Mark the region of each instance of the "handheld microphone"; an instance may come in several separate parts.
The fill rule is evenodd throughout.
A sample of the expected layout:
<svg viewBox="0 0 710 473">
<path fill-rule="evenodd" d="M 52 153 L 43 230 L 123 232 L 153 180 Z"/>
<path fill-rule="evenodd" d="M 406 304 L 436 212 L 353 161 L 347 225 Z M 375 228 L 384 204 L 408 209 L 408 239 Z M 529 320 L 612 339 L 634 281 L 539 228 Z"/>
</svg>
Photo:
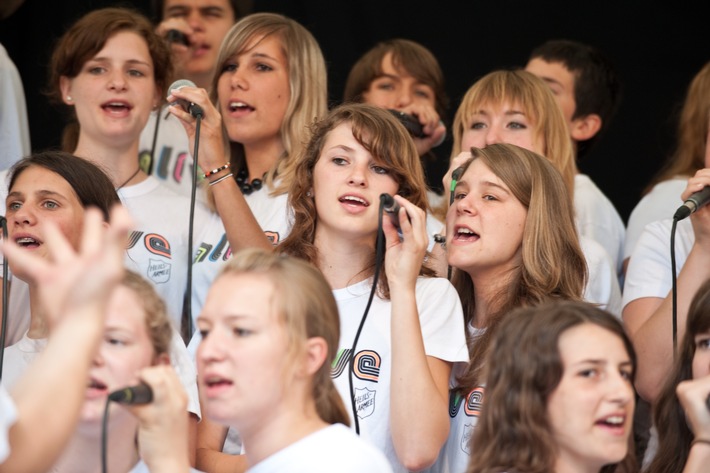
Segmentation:
<svg viewBox="0 0 710 473">
<path fill-rule="evenodd" d="M 412 137 L 421 138 L 425 136 L 423 130 L 423 128 L 418 119 L 413 115 L 409 114 L 393 109 L 388 109 L 405 127 Z"/>
<path fill-rule="evenodd" d="M 187 37 L 184 33 L 179 30 L 175 29 L 170 29 L 166 34 L 166 40 L 171 43 L 181 44 L 185 46 L 189 46 L 189 41 Z"/>
<path fill-rule="evenodd" d="M 382 205 L 383 211 L 389 216 L 391 221 L 396 228 L 400 230 L 399 211 L 401 207 L 395 200 L 392 196 L 386 193 L 381 193 L 380 198 Z"/>
<path fill-rule="evenodd" d="M 176 103 L 182 107 L 182 109 L 191 114 L 195 118 L 204 116 L 204 112 L 200 106 L 196 104 L 183 99 L 178 99 L 177 102 L 170 103 L 172 105 Z M 174 82 L 169 88 L 168 96 L 174 91 L 181 88 L 186 86 L 193 87 L 197 87 L 192 81 L 185 79 L 181 79 Z"/>
<path fill-rule="evenodd" d="M 676 220 L 682 220 L 710 202 L 710 185 L 694 193 L 678 208 L 673 217 Z"/>
<path fill-rule="evenodd" d="M 146 404 L 152 402 L 153 398 L 152 389 L 147 384 L 141 383 L 137 385 L 117 390 L 109 394 L 108 399 L 117 403 L 127 405 Z"/>
</svg>

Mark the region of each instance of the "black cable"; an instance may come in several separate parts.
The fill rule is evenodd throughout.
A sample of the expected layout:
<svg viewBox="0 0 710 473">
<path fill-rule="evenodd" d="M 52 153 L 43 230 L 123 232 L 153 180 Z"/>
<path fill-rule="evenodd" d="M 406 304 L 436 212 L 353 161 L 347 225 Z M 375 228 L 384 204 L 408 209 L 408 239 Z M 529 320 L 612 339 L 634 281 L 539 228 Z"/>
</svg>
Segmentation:
<svg viewBox="0 0 710 473">
<path fill-rule="evenodd" d="M 673 357 L 675 361 L 677 347 L 677 293 L 676 270 L 675 245 L 675 236 L 678 219 L 674 217 L 671 230 L 670 242 L 671 262 L 672 292 L 672 326 L 673 348 Z"/>
<path fill-rule="evenodd" d="M 153 166 L 155 162 L 155 156 L 159 126 L 160 125 L 162 108 L 159 108 L 156 113 L 156 117 L 154 130 L 151 148 L 151 152 L 148 161 L 144 167 L 142 162 L 141 164 L 143 169 L 146 174 L 151 175 L 153 171 Z"/>
<path fill-rule="evenodd" d="M 379 275 L 384 257 L 384 250 L 385 240 L 384 233 L 382 229 L 382 220 L 385 196 L 383 193 L 380 198 L 380 203 L 378 215 L 378 226 L 376 242 L 376 261 L 372 287 L 368 301 L 352 344 L 349 363 L 349 386 L 354 425 L 356 433 L 360 434 L 358 417 L 353 384 L 354 362 L 356 346 L 361 333 L 373 299 L 377 289 Z"/>
<path fill-rule="evenodd" d="M 109 410 L 110 400 L 107 396 L 104 412 L 102 421 L 101 442 L 101 457 L 102 473 L 107 473 L 107 446 L 108 424 Z"/>
<path fill-rule="evenodd" d="M 0 381 L 2 380 L 2 376 L 4 360 L 4 350 L 6 338 L 8 311 L 9 283 L 8 279 L 9 275 L 7 258 L 3 257 L 3 263 L 2 276 L 3 280 L 2 285 L 2 326 L 0 330 Z M 8 240 L 7 221 L 4 216 L 0 216 L 0 225 L 2 228 L 2 236 L 4 241 Z"/>
<path fill-rule="evenodd" d="M 191 193 L 188 241 L 187 283 L 184 297 L 183 312 L 182 335 L 186 344 L 188 344 L 194 331 L 191 307 L 192 279 L 193 251 L 193 238 L 194 216 L 196 197 L 196 191 L 198 171 L 198 153 L 202 114 L 201 109 L 200 112 L 194 114 L 196 119 L 195 140 L 193 154 L 193 163 Z"/>
</svg>

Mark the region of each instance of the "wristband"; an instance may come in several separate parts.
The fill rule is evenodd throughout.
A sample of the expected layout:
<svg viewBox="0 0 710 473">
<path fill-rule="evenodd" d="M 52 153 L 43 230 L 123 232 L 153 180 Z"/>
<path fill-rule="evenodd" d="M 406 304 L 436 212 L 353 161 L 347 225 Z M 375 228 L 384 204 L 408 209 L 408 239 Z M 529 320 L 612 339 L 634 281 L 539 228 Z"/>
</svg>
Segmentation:
<svg viewBox="0 0 710 473">
<path fill-rule="evenodd" d="M 214 169 L 206 173 L 205 173 L 203 177 L 206 178 L 226 169 L 230 168 L 230 164 L 228 161 L 226 164 L 220 167 Z"/>
</svg>

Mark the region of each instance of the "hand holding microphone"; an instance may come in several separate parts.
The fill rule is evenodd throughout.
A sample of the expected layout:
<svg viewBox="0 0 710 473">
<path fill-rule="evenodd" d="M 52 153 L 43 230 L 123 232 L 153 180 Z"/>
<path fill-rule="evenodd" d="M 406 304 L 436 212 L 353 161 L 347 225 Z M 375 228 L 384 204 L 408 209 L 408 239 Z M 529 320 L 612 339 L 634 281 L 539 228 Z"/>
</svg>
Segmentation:
<svg viewBox="0 0 710 473">
<path fill-rule="evenodd" d="M 192 102 L 182 99 L 177 99 L 177 101 L 170 104 L 173 105 L 178 105 L 185 111 L 189 113 L 196 118 L 200 117 L 201 119 L 204 115 L 204 110 L 198 105 Z M 192 81 L 185 79 L 181 79 L 174 82 L 169 88 L 168 95 L 172 95 L 173 91 L 178 90 L 183 87 L 197 87 Z"/>
<path fill-rule="evenodd" d="M 140 383 L 140 384 L 117 390 L 109 394 L 108 399 L 111 401 L 126 405 L 149 404 L 153 399 L 153 393 L 151 387 L 144 383 Z"/>
<path fill-rule="evenodd" d="M 701 190 L 694 193 L 678 208 L 673 217 L 676 220 L 682 220 L 701 208 L 710 202 L 710 186 L 706 186 Z"/>
<path fill-rule="evenodd" d="M 400 210 L 400 206 L 390 194 L 384 193 L 380 195 L 380 197 L 382 208 L 384 213 L 388 215 L 392 223 L 400 232 L 401 237 L 401 229 L 399 217 Z"/>
</svg>

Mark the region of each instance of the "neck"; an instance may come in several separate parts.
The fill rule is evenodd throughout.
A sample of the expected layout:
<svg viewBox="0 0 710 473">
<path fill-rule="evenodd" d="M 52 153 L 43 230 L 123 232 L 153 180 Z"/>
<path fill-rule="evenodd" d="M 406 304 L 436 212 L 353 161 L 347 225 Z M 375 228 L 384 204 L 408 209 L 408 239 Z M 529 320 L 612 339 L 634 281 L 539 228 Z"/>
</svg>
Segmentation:
<svg viewBox="0 0 710 473">
<path fill-rule="evenodd" d="M 133 177 L 139 166 L 138 159 L 138 140 L 126 146 L 107 146 L 103 143 L 98 143 L 82 135 L 80 139 L 74 154 L 100 166 L 108 175 L 115 187 L 125 186 L 129 184 L 134 184 L 142 181 L 147 177 L 142 171 Z"/>
<path fill-rule="evenodd" d="M 42 304 L 38 297 L 36 287 L 29 283 L 30 289 L 29 288 L 30 304 L 30 327 L 28 333 L 28 337 L 34 339 L 44 339 L 48 338 L 49 332 Z"/>
<path fill-rule="evenodd" d="M 100 420 L 90 425 L 80 424 L 59 460 L 52 469 L 51 473 L 93 473 L 101 471 L 101 455 L 102 443 Z M 107 472 L 129 472 L 139 460 L 139 456 L 136 443 L 137 423 L 134 417 L 126 412 L 119 413 L 117 409 L 112 409 L 112 415 L 109 419 L 107 438 Z"/>
<path fill-rule="evenodd" d="M 473 283 L 475 305 L 473 321 L 473 326 L 477 328 L 486 328 L 488 324 L 488 316 L 498 310 L 500 302 L 498 298 L 501 293 L 510 289 L 510 269 L 505 270 L 489 271 L 482 273 L 478 272 L 473 274 L 469 273 Z"/>
<path fill-rule="evenodd" d="M 371 238 L 359 241 L 347 240 L 337 236 L 329 237 L 326 230 L 320 226 L 316 230 L 315 245 L 318 249 L 318 260 L 317 265 L 329 283 L 332 289 L 340 289 L 364 280 L 372 276 L 371 271 L 362 271 L 372 263 L 375 249 Z"/>
<path fill-rule="evenodd" d="M 256 178 L 261 179 L 264 174 L 274 168 L 285 151 L 280 139 L 272 140 L 256 143 L 252 143 L 244 146 L 245 158 L 249 173 L 249 180 Z"/>
<path fill-rule="evenodd" d="M 239 431 L 242 437 L 248 461 L 250 467 L 260 462 L 281 450 L 317 431 L 328 426 L 317 414 L 313 400 L 302 403 L 293 403 L 293 400 L 288 400 L 289 406 L 278 409 L 270 415 L 267 419 L 261 418 L 251 426 L 240 426 Z M 296 409 L 292 406 L 299 405 L 303 406 Z"/>
</svg>

